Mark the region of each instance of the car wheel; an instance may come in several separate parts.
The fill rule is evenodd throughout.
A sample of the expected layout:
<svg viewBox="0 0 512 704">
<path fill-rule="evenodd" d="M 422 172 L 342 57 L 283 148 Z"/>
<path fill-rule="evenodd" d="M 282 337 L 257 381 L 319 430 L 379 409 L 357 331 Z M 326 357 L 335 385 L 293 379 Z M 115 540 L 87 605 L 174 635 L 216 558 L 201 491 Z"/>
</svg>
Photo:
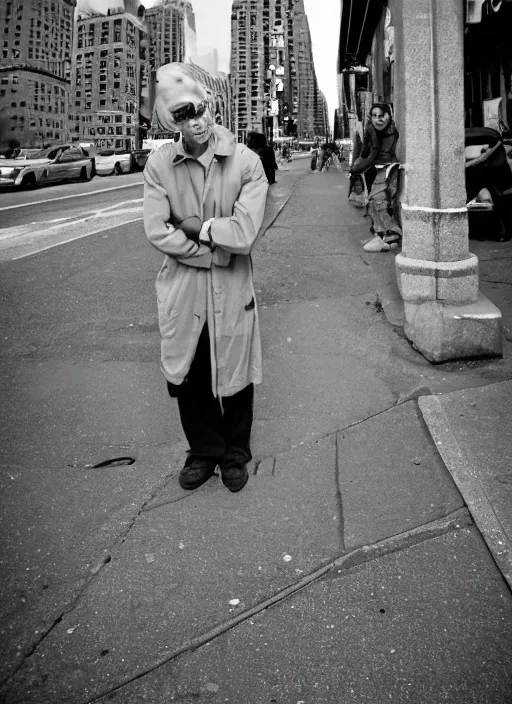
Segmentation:
<svg viewBox="0 0 512 704">
<path fill-rule="evenodd" d="M 80 174 L 80 180 L 85 181 L 89 181 L 91 178 L 92 177 L 88 174 L 87 169 L 86 167 L 82 167 Z"/>
<path fill-rule="evenodd" d="M 120 175 L 122 174 L 122 170 L 120 164 L 118 163 L 116 163 L 114 167 L 114 175 Z"/>
<path fill-rule="evenodd" d="M 37 181 L 35 176 L 36 175 L 32 173 L 23 177 L 21 184 L 21 188 L 29 190 L 30 189 L 35 189 L 37 186 Z"/>
</svg>

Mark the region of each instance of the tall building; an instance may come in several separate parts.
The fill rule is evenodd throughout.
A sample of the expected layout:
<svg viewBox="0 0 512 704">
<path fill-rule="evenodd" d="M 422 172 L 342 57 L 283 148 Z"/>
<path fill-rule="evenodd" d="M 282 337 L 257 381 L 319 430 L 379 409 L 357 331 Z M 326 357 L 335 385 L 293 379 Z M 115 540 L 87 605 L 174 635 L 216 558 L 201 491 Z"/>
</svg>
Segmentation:
<svg viewBox="0 0 512 704">
<path fill-rule="evenodd" d="M 240 0 L 234 0 L 232 5 L 231 26 L 231 75 L 234 106 L 234 131 L 239 141 L 244 141 L 248 131 L 262 131 L 263 119 L 267 114 L 266 110 L 265 89 L 266 70 L 270 37 L 270 19 L 271 11 L 270 4 L 274 5 L 275 0 Z"/>
<path fill-rule="evenodd" d="M 303 0 L 233 0 L 231 26 L 232 49 L 231 66 L 234 106 L 234 128 L 239 140 L 244 142 L 248 131 L 265 132 L 270 139 L 279 139 L 284 137 L 313 138 L 320 125 L 315 122 L 318 87 L 314 66 L 308 20 L 304 9 Z M 325 127 L 320 134 L 325 135 Z"/>
<path fill-rule="evenodd" d="M 149 51 L 150 69 L 155 72 L 161 65 L 172 62 L 183 62 L 185 58 L 185 14 L 186 10 L 185 3 L 181 0 L 162 0 L 159 4 L 146 10 L 145 19 L 149 34 Z"/>
<path fill-rule="evenodd" d="M 68 140 L 68 109 L 70 94 L 73 33 L 73 16 L 77 0 L 0 0 L 0 25 L 3 29 L 3 43 L 0 56 L 0 115 L 8 141 L 16 140 L 23 146 L 41 147 Z"/>
<path fill-rule="evenodd" d="M 121 4 L 116 0 L 115 7 L 107 8 L 105 12 L 99 12 L 88 3 L 78 8 L 74 48 L 74 71 L 73 76 L 72 137 L 82 142 L 94 143 L 98 148 L 133 149 L 140 141 L 139 135 L 141 96 L 148 83 L 147 30 L 144 21 L 144 7 L 133 0 L 126 0 Z"/>
</svg>

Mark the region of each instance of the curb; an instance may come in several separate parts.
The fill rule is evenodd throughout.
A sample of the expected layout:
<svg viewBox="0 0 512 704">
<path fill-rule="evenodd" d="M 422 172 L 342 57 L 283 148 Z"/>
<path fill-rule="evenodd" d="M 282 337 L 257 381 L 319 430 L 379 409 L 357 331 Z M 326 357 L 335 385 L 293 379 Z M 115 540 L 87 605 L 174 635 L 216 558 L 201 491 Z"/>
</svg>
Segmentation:
<svg viewBox="0 0 512 704">
<path fill-rule="evenodd" d="M 426 424 L 435 443 L 446 467 L 451 475 L 493 556 L 510 589 L 512 590 L 512 545 L 498 517 L 495 512 L 484 488 L 478 477 L 478 472 L 470 456 L 460 445 L 451 429 L 449 420 L 439 399 L 435 396 L 422 396 L 417 400 Z"/>
</svg>

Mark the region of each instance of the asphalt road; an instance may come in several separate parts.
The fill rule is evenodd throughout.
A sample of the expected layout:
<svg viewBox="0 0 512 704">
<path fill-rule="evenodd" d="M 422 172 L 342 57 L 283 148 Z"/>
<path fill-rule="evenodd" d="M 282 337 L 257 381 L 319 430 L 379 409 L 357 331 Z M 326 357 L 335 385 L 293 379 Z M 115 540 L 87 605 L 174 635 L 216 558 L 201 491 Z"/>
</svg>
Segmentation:
<svg viewBox="0 0 512 704">
<path fill-rule="evenodd" d="M 139 172 L 116 176 L 97 176 L 88 182 L 81 182 L 73 181 L 39 187 L 35 190 L 13 190 L 4 187 L 0 189 L 0 210 L 2 227 L 8 224 L 20 224 L 18 218 L 22 217 L 20 212 L 38 212 L 42 214 L 53 212 L 50 204 L 62 202 L 62 199 L 90 194 L 92 198 L 95 194 L 116 189 L 142 185 L 143 175 Z M 38 210 L 30 211 L 30 204 L 38 205 Z"/>
<path fill-rule="evenodd" d="M 109 177 L 96 177 L 88 183 L 77 182 L 60 184 L 39 189 L 35 191 L 18 191 L 0 192 L 0 261 L 9 261 L 31 255 L 49 248 L 110 229 L 128 224 L 142 219 L 143 177 L 141 173 Z M 299 174 L 307 171 L 309 159 L 298 159 L 292 163 L 281 166 L 277 183 L 271 190 L 267 215 L 270 220 L 288 197 Z"/>
<path fill-rule="evenodd" d="M 12 225 L 0 270 L 0 393 L 4 411 L 0 416 L 0 533 L 0 701 L 10 704 L 168 703 L 174 701 L 331 704 L 335 702 L 509 703 L 512 602 L 477 534 L 461 525 L 450 477 L 443 477 L 433 443 L 424 431 L 413 399 L 419 388 L 440 392 L 449 384 L 463 388 L 496 381 L 503 372 L 500 360 L 469 372 L 430 365 L 386 322 L 376 295 L 386 255 L 368 255 L 361 249 L 369 224 L 347 201 L 347 181 L 337 172 L 310 175 L 308 159 L 280 171 L 268 199 L 266 224 L 274 223 L 254 247 L 255 283 L 262 329 L 264 381 L 257 391 L 252 446 L 254 457 L 251 480 L 243 492 L 232 496 L 215 477 L 197 492 L 182 492 L 176 479 L 186 448 L 175 403 L 169 400 L 159 368 L 159 340 L 154 281 L 163 256 L 148 244 L 135 205 L 131 223 L 111 225 L 114 219 L 94 217 L 95 195 L 90 196 L 91 220 L 73 220 L 74 199 L 65 200 L 68 242 L 61 244 L 52 228 L 31 234 L 34 253 L 22 252 Z M 439 538 L 433 541 L 432 518 L 446 514 L 449 520 Z M 98 465 L 121 455 L 134 458 L 133 465 Z M 116 209 L 127 197 L 113 190 L 111 205 Z"/>
<path fill-rule="evenodd" d="M 143 173 L 134 173 L 110 177 L 95 177 L 89 183 L 71 182 L 46 187 L 33 191 L 0 191 L 0 229 L 28 224 L 36 221 L 48 221 L 109 206 L 122 201 L 142 197 L 143 187 Z"/>
</svg>

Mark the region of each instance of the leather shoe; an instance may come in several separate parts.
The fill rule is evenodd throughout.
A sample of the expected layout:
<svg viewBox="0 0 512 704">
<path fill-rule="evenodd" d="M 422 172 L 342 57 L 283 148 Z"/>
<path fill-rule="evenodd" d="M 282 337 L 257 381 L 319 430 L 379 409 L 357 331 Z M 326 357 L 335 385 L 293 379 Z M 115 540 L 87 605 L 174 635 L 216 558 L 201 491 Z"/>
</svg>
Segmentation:
<svg viewBox="0 0 512 704">
<path fill-rule="evenodd" d="M 217 460 L 201 457 L 188 456 L 184 466 L 179 475 L 179 483 L 182 488 L 186 490 L 192 490 L 198 488 L 207 481 L 214 474 L 217 464 Z"/>
<path fill-rule="evenodd" d="M 240 491 L 246 484 L 249 478 L 248 470 L 246 464 L 231 466 L 225 468 L 221 467 L 221 475 L 223 484 L 233 493 Z"/>
</svg>

